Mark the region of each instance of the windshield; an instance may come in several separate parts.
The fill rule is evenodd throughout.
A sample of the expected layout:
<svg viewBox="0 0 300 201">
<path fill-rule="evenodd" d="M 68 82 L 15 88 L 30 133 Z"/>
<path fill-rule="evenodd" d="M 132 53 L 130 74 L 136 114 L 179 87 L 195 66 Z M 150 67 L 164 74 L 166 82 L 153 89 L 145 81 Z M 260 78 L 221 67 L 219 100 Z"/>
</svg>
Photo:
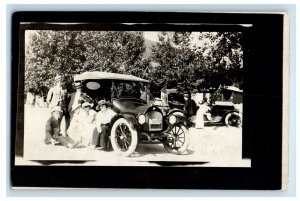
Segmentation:
<svg viewBox="0 0 300 201">
<path fill-rule="evenodd" d="M 179 93 L 171 93 L 169 94 L 168 95 L 168 100 L 170 104 L 170 102 L 172 103 L 183 104 L 185 103 L 184 96 L 183 94 Z"/>
<path fill-rule="evenodd" d="M 115 81 L 114 84 L 114 97 L 117 98 L 130 98 L 141 99 L 145 101 L 147 101 L 147 92 L 146 87 L 141 83 L 137 82 L 133 82 L 127 81 L 129 82 L 119 81 Z"/>
</svg>

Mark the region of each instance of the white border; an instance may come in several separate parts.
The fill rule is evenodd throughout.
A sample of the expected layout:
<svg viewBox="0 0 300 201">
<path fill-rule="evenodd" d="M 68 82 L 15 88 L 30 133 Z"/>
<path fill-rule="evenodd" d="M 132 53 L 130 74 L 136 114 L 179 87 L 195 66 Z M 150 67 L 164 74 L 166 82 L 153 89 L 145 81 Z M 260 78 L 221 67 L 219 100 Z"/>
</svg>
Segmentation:
<svg viewBox="0 0 300 201">
<path fill-rule="evenodd" d="M 299 115 L 299 107 L 295 111 L 296 90 L 295 83 L 298 87 L 300 82 L 296 80 L 296 47 L 299 47 L 299 40 L 296 44 L 296 29 L 295 24 L 296 17 L 299 22 L 299 14 L 297 15 L 295 9 L 292 8 L 293 5 L 286 5 L 288 3 L 298 4 L 297 0 L 284 0 L 286 1 L 273 0 L 271 5 L 229 5 L 228 3 L 242 3 L 241 1 L 223 1 L 207 0 L 201 2 L 204 3 L 216 4 L 214 5 L 179 5 L 175 6 L 165 5 L 122 5 L 121 7 L 117 5 L 99 5 L 95 6 L 81 5 L 76 6 L 72 5 L 46 5 L 42 6 L 32 5 L 14 5 L 6 10 L 5 4 L 1 8 L 0 16 L 2 27 L 6 27 L 6 31 L 0 31 L 2 45 L 7 43 L 7 47 L 1 45 L 1 58 L 2 66 L 0 74 L 1 83 L 0 88 L 1 92 L 6 91 L 6 98 L 0 99 L 2 110 L 7 112 L 2 112 L 1 120 L 6 126 L 6 132 L 4 132 L 0 141 L 1 153 L 1 159 L 7 159 L 9 148 L 7 139 L 2 139 L 9 130 L 9 117 L 9 105 L 8 100 L 10 96 L 9 81 L 8 77 L 9 73 L 9 54 L 4 54 L 10 52 L 8 45 L 10 25 L 6 25 L 11 15 L 5 11 L 20 10 L 110 10 L 139 10 L 174 11 L 178 10 L 185 11 L 225 11 L 223 10 L 263 12 L 270 11 L 275 12 L 279 11 L 282 12 L 287 11 L 292 12 L 291 25 L 291 53 L 290 58 L 292 58 L 290 72 L 290 116 L 290 131 L 289 129 L 290 137 L 289 151 L 290 159 L 290 174 L 289 189 L 283 192 L 279 191 L 265 192 L 267 191 L 208 191 L 202 190 L 196 191 L 184 190 L 180 191 L 172 190 L 120 190 L 116 191 L 112 189 L 102 190 L 97 191 L 93 190 L 77 192 L 59 192 L 54 190 L 48 191 L 24 191 L 12 192 L 9 187 L 9 181 L 7 176 L 9 176 L 8 161 L 3 161 L 2 164 L 8 164 L 5 166 L 1 166 L 1 173 L 0 178 L 7 178 L 7 180 L 1 179 L 0 198 L 8 199 L 4 195 L 11 196 L 101 196 L 116 196 L 120 195 L 127 196 L 174 196 L 178 197 L 183 196 L 219 196 L 224 197 L 229 196 L 233 197 L 238 196 L 276 196 L 296 196 L 296 179 L 295 169 L 296 167 L 296 146 L 296 128 L 295 117 L 297 112 Z M 53 0 L 44 3 L 99 3 L 99 1 L 73 1 Z M 150 3 L 179 3 L 174 1 L 153 0 L 145 2 Z M 245 0 L 242 4 L 249 3 L 266 3 L 259 0 L 255 1 Z M 19 0 L 20 1 L 5 1 L 1 3 L 23 3 L 25 2 Z M 109 0 L 109 4 L 118 3 L 125 3 L 122 1 Z M 182 3 L 195 3 L 199 1 L 186 0 Z M 26 3 L 42 3 L 37 1 L 27 1 Z M 140 3 L 140 1 L 127 1 L 133 3 Z M 22 198 L 22 200 L 32 200 L 32 198 Z M 219 5 L 216 3 L 227 3 L 224 5 Z M 5 188 L 1 187 L 3 183 L 7 187 Z M 282 4 L 285 3 L 285 5 L 272 5 L 275 4 Z M 297 122 L 297 128 L 299 128 L 299 122 Z M 297 71 L 297 76 L 299 76 L 299 71 Z M 297 142 L 299 143 L 299 137 Z M 263 200 L 267 200 L 265 197 Z"/>
</svg>

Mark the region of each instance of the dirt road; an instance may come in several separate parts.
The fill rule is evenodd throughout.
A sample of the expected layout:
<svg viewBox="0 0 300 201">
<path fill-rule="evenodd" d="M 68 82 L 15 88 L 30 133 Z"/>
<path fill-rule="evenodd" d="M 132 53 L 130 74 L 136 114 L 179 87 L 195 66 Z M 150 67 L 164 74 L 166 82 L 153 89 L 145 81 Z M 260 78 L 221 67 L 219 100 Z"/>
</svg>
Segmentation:
<svg viewBox="0 0 300 201">
<path fill-rule="evenodd" d="M 24 157 L 16 157 L 15 161 L 16 165 L 38 165 L 45 164 L 50 165 L 86 165 L 135 166 L 157 166 L 162 164 L 162 162 L 175 161 L 178 165 L 199 166 L 234 167 L 251 167 L 251 160 L 242 160 L 242 128 L 219 126 L 206 127 L 200 130 L 193 128 L 189 128 L 190 144 L 187 153 L 183 155 L 174 155 L 166 152 L 161 144 L 143 144 L 138 146 L 134 155 L 130 157 L 122 157 L 115 155 L 113 151 L 93 150 L 85 148 L 69 149 L 62 146 L 45 145 L 43 142 L 45 133 L 44 132 L 46 120 L 49 118 L 50 113 L 48 108 L 35 108 L 25 105 L 24 130 Z"/>
</svg>

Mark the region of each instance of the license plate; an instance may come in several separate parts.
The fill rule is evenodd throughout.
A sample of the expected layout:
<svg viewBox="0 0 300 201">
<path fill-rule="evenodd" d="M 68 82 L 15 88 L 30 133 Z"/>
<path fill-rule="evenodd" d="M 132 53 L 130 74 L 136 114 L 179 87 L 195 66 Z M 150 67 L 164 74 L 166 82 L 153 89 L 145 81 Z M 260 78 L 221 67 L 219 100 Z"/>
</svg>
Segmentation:
<svg viewBox="0 0 300 201">
<path fill-rule="evenodd" d="M 149 119 L 149 124 L 161 124 L 162 122 L 162 120 L 160 119 Z"/>
</svg>

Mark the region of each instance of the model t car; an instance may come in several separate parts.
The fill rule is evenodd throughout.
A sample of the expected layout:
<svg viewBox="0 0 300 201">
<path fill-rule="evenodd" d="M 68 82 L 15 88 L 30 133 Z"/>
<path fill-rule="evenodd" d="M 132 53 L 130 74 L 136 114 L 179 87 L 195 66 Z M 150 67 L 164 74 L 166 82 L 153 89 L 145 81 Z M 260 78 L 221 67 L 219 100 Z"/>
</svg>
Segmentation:
<svg viewBox="0 0 300 201">
<path fill-rule="evenodd" d="M 205 125 L 222 125 L 239 127 L 242 123 L 242 119 L 240 111 L 238 110 L 232 102 L 215 101 L 212 103 L 208 104 L 209 110 L 204 117 L 204 121 Z M 156 100 L 160 105 L 163 110 L 168 112 L 168 111 L 177 109 L 176 114 L 183 116 L 185 116 L 184 108 L 185 102 L 184 98 L 184 94 L 179 92 L 177 89 L 166 89 L 165 92 L 165 97 L 164 95 L 165 100 L 160 101 Z M 193 110 L 193 115 L 188 119 L 189 125 L 195 124 L 197 108 Z M 202 106 L 198 104 L 198 106 Z M 203 103 L 206 104 L 208 103 Z"/>
<path fill-rule="evenodd" d="M 96 102 L 103 99 L 111 102 L 111 107 L 117 114 L 112 120 L 110 124 L 110 139 L 113 150 L 121 155 L 128 156 L 134 152 L 138 143 L 162 143 L 167 152 L 181 154 L 187 149 L 188 141 L 188 131 L 186 127 L 186 123 L 182 117 L 171 111 L 164 113 L 155 105 L 150 92 L 148 89 L 149 81 L 135 76 L 130 75 L 104 72 L 86 72 L 74 77 L 74 82 L 80 82 L 82 86 L 82 92 L 87 94 Z"/>
</svg>

